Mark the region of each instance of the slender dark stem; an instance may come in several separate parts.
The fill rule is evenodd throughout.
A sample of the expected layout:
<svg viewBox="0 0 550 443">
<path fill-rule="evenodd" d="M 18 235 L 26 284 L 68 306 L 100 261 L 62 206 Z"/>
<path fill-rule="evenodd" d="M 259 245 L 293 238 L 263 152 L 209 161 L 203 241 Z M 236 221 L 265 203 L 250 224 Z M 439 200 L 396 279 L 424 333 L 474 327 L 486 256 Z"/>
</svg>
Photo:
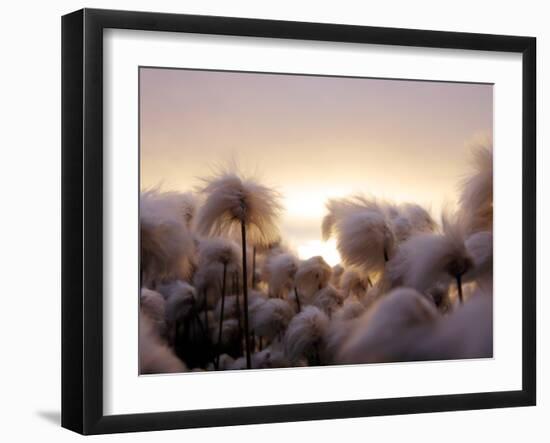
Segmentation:
<svg viewBox="0 0 550 443">
<path fill-rule="evenodd" d="M 208 341 L 208 331 L 200 318 L 199 311 L 194 310 L 192 314 L 192 317 L 195 321 L 201 334 L 202 334 L 206 341 Z"/>
<path fill-rule="evenodd" d="M 252 266 L 252 288 L 255 289 L 256 287 L 256 247 L 253 247 Z"/>
<path fill-rule="evenodd" d="M 262 337 L 260 336 L 258 340 L 259 346 L 258 344 L 259 348 L 259 351 L 262 351 L 263 345 Z"/>
<path fill-rule="evenodd" d="M 461 274 L 457 274 L 456 276 L 456 280 L 459 298 L 460 304 L 464 303 L 463 302 L 463 296 L 461 280 Z"/>
<path fill-rule="evenodd" d="M 204 306 L 204 321 L 207 332 L 209 331 L 208 311 L 207 294 L 207 293 L 206 289 L 203 289 L 202 292 L 203 292 Z"/>
<path fill-rule="evenodd" d="M 388 262 L 388 255 L 387 250 L 388 249 L 384 248 L 384 258 L 385 262 Z"/>
<path fill-rule="evenodd" d="M 225 299 L 226 285 L 226 277 L 227 265 L 225 262 L 223 265 L 223 279 L 222 284 L 221 301 L 221 305 L 219 321 L 219 326 L 217 346 L 217 354 L 215 364 L 215 368 L 218 369 L 219 365 L 219 360 L 221 348 L 222 331 L 222 327 L 224 312 Z"/>
<path fill-rule="evenodd" d="M 247 369 L 251 368 L 250 340 L 249 332 L 248 304 L 248 291 L 247 268 L 246 234 L 245 222 L 241 220 L 242 251 L 242 263 L 243 285 L 244 307 L 244 321 L 245 339 L 245 343 L 246 359 Z"/>
<path fill-rule="evenodd" d="M 295 293 L 295 297 L 298 309 L 298 313 L 301 312 L 301 304 L 299 294 L 296 286 L 294 287 Z"/>
<path fill-rule="evenodd" d="M 234 291 L 236 298 L 236 310 L 238 325 L 238 335 L 239 351 L 239 355 L 242 355 L 242 323 L 241 316 L 240 295 L 238 289 L 238 276 L 234 275 L 235 287 L 235 291 Z"/>
</svg>

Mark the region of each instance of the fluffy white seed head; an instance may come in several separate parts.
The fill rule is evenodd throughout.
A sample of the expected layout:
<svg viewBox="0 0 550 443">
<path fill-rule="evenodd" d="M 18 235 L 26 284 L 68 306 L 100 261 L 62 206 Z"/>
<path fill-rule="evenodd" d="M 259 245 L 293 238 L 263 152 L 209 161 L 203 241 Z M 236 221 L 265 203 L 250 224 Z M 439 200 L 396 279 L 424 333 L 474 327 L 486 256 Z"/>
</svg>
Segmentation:
<svg viewBox="0 0 550 443">
<path fill-rule="evenodd" d="M 300 262 L 295 277 L 296 286 L 300 297 L 304 297 L 306 302 L 319 290 L 323 288 L 328 284 L 331 275 L 332 269 L 324 260 L 321 256 L 316 256 Z"/>
<path fill-rule="evenodd" d="M 413 227 L 409 219 L 404 216 L 400 215 L 390 220 L 390 226 L 394 234 L 395 239 L 398 243 L 404 241 L 409 238 L 413 230 Z"/>
<path fill-rule="evenodd" d="M 140 199 L 140 238 L 142 286 L 153 287 L 160 283 L 176 279 L 186 279 L 190 274 L 194 248 L 193 238 L 181 214 L 180 209 L 174 201 L 155 190 L 141 192 Z"/>
<path fill-rule="evenodd" d="M 319 309 L 313 306 L 306 306 L 300 313 L 293 317 L 288 327 L 284 338 L 285 354 L 292 363 L 298 362 L 304 359 L 311 361 L 315 361 L 322 358 L 325 335 L 329 327 L 330 321 L 326 314 Z"/>
<path fill-rule="evenodd" d="M 334 266 L 333 265 L 331 276 L 330 283 L 337 288 L 341 288 L 341 279 L 343 274 L 345 270 L 343 266 L 339 264 L 338 264 Z"/>
<path fill-rule="evenodd" d="M 186 372 L 187 369 L 185 365 L 161 339 L 157 331 L 155 326 L 147 315 L 140 313 L 139 332 L 139 370 L 141 374 L 148 374 L 171 373 Z"/>
<path fill-rule="evenodd" d="M 240 268 L 242 255 L 240 247 L 233 241 L 225 238 L 217 237 L 212 238 L 203 238 L 199 240 L 198 255 L 198 266 L 210 265 L 216 263 L 226 264 L 231 268 Z"/>
<path fill-rule="evenodd" d="M 261 184 L 252 179 L 242 178 L 238 174 L 226 172 L 210 178 L 203 179 L 205 185 L 199 190 L 205 197 L 205 201 L 197 215 L 197 229 L 202 235 L 212 236 L 227 235 L 234 238 L 240 238 L 241 222 L 244 222 L 247 228 L 247 241 L 255 245 L 267 245 L 280 239 L 276 221 L 281 210 L 280 197 L 276 191 Z"/>
<path fill-rule="evenodd" d="M 150 215 L 147 211 L 154 208 L 155 213 L 160 214 L 164 217 L 168 216 L 173 217 L 177 220 L 182 222 L 189 228 L 190 228 L 198 206 L 198 199 L 196 195 L 191 192 L 179 192 L 173 191 L 163 192 L 157 188 L 153 188 L 142 192 L 142 200 L 147 200 L 149 204 L 154 200 L 154 205 L 152 208 L 148 206 L 142 208 L 146 216 Z"/>
<path fill-rule="evenodd" d="M 417 342 L 413 353 L 410 357 L 419 360 L 436 360 L 482 358 L 489 358 L 493 356 L 493 296 L 477 292 L 467 299 L 464 304 L 456 307 L 451 314 L 439 318 L 429 332 Z"/>
<path fill-rule="evenodd" d="M 329 364 L 334 363 L 339 352 L 345 342 L 348 338 L 355 325 L 354 320 L 360 317 L 365 313 L 366 309 L 364 305 L 354 298 L 345 300 L 343 306 L 334 313 L 325 337 L 326 345 L 326 357 Z"/>
<path fill-rule="evenodd" d="M 145 288 L 141 288 L 140 297 L 140 308 L 142 313 L 148 316 L 152 323 L 158 328 L 159 332 L 162 332 L 165 324 L 165 298 L 158 292 Z"/>
<path fill-rule="evenodd" d="M 240 272 L 242 268 L 241 256 L 241 251 L 238 245 L 234 242 L 228 239 L 220 238 L 203 238 L 199 241 L 198 254 L 198 260 L 197 269 L 193 278 L 194 285 L 197 289 L 200 303 L 202 305 L 206 296 L 207 305 L 213 308 L 216 304 L 221 296 L 223 282 L 224 264 L 226 268 L 226 295 L 230 293 L 233 281 Z"/>
<path fill-rule="evenodd" d="M 328 240 L 332 236 L 336 234 L 336 225 L 345 217 L 358 211 L 369 209 L 377 211 L 382 211 L 377 201 L 373 198 L 368 199 L 360 195 L 356 195 L 348 198 L 330 199 L 326 202 L 327 215 L 322 219 L 322 236 L 324 240 Z"/>
<path fill-rule="evenodd" d="M 179 297 L 190 298 L 195 297 L 195 289 L 188 283 L 184 281 L 180 280 L 176 280 L 166 283 L 162 284 L 158 286 L 158 292 L 162 295 L 165 300 L 167 300 L 173 296 Z"/>
<path fill-rule="evenodd" d="M 348 340 L 344 343 L 337 359 L 341 363 L 363 363 L 401 361 L 404 355 L 409 352 L 417 331 L 429 326 L 435 322 L 439 315 L 434 305 L 421 294 L 410 288 L 398 288 L 381 298 L 362 316 L 356 320 Z"/>
<path fill-rule="evenodd" d="M 463 232 L 458 223 L 452 223 L 445 217 L 443 217 L 443 234 L 424 234 L 414 235 L 405 242 L 401 244 L 396 255 L 388 264 L 386 274 L 393 287 L 400 286 L 407 286 L 424 293 L 435 285 L 448 283 L 458 275 L 462 276 L 472 268 L 473 262 L 465 247 Z"/>
<path fill-rule="evenodd" d="M 184 193 L 178 193 L 176 197 L 175 197 L 179 204 L 183 218 L 186 224 L 190 228 L 192 228 L 195 216 L 197 211 L 198 205 L 198 199 L 196 195 L 190 192 Z"/>
<path fill-rule="evenodd" d="M 378 273 L 383 272 L 386 263 L 386 259 L 392 257 L 394 249 L 395 241 L 393 233 L 390 228 L 385 217 L 381 213 L 370 210 L 364 210 L 356 212 L 344 217 L 336 224 L 337 236 L 337 248 L 346 266 L 354 266 L 360 269 L 367 274 Z"/>
<path fill-rule="evenodd" d="M 293 287 L 294 283 L 294 278 L 298 269 L 298 261 L 294 255 L 289 253 L 284 253 L 269 257 L 264 264 L 264 269 L 263 273 L 265 279 L 268 284 L 270 296 L 281 298 L 286 296 Z"/>
<path fill-rule="evenodd" d="M 474 265 L 470 273 L 467 274 L 467 277 L 474 278 L 481 275 L 492 273 L 493 263 L 493 234 L 489 231 L 481 231 L 469 236 L 466 240 L 465 245 L 469 255 L 472 257 Z"/>
<path fill-rule="evenodd" d="M 398 206 L 393 206 L 392 216 L 388 216 L 389 220 L 389 225 L 394 234 L 395 240 L 399 243 L 407 240 L 411 235 L 421 233 L 429 233 L 434 231 L 437 227 L 435 222 L 428 211 L 420 205 L 413 203 L 405 203 Z"/>
<path fill-rule="evenodd" d="M 334 312 L 333 319 L 336 321 L 343 321 L 356 319 L 366 312 L 366 308 L 363 303 L 356 299 L 352 298 L 347 298 L 349 299 L 344 300 L 343 304 L 339 309 Z"/>
<path fill-rule="evenodd" d="M 419 233 L 423 232 L 427 233 L 435 231 L 437 225 L 427 209 L 415 203 L 405 203 L 399 206 L 399 212 L 401 216 L 407 219 L 411 227 L 411 233 Z"/>
<path fill-rule="evenodd" d="M 329 200 L 326 205 L 328 213 L 324 218 L 322 224 L 322 233 L 325 240 L 334 235 L 338 238 L 347 233 L 342 231 L 344 224 L 348 219 L 347 230 L 362 217 L 357 214 L 372 213 L 377 215 L 378 225 L 383 225 L 390 244 L 386 245 L 389 250 L 393 247 L 393 243 L 404 241 L 413 233 L 426 232 L 431 232 L 437 227 L 428 210 L 417 204 L 409 203 L 398 205 L 391 202 L 379 200 L 373 197 L 367 197 L 359 195 L 346 198 Z M 350 236 L 358 234 L 350 231 Z"/>
<path fill-rule="evenodd" d="M 197 299 L 195 289 L 187 283 L 181 281 L 177 281 L 166 285 L 161 286 L 159 290 L 166 298 L 165 310 L 167 323 L 174 324 L 189 317 L 196 305 Z"/>
<path fill-rule="evenodd" d="M 366 295 L 369 286 L 368 279 L 366 279 L 355 269 L 351 268 L 347 268 L 344 272 L 341 278 L 341 287 L 344 298 L 349 298 L 347 297 L 354 296 L 360 298 Z"/>
<path fill-rule="evenodd" d="M 327 314 L 330 318 L 335 311 L 342 306 L 344 299 L 340 291 L 331 285 L 328 285 L 323 288 L 315 293 L 312 299 L 311 304 L 317 307 Z"/>
<path fill-rule="evenodd" d="M 492 231 L 493 227 L 493 149 L 491 141 L 486 143 L 487 144 L 476 146 L 472 149 L 472 160 L 473 170 L 471 175 L 462 182 L 460 198 L 459 200 L 461 213 L 465 220 L 467 233 L 473 233 L 479 231 Z"/>
<path fill-rule="evenodd" d="M 288 301 L 275 298 L 270 298 L 262 300 L 249 304 L 250 328 L 256 335 L 270 339 L 275 338 L 278 334 L 283 333 L 294 315 L 294 311 Z"/>
</svg>

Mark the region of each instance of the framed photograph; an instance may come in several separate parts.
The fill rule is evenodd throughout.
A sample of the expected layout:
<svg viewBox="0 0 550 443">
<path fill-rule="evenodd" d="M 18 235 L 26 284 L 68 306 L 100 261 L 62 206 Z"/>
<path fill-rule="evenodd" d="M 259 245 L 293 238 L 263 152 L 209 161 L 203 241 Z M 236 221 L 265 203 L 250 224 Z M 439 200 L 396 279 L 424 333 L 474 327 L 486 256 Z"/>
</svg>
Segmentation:
<svg viewBox="0 0 550 443">
<path fill-rule="evenodd" d="M 235 18 L 84 9 L 62 17 L 62 282 L 62 426 L 83 434 L 93 434 L 536 405 L 536 145 L 536 39 L 524 37 Z"/>
</svg>

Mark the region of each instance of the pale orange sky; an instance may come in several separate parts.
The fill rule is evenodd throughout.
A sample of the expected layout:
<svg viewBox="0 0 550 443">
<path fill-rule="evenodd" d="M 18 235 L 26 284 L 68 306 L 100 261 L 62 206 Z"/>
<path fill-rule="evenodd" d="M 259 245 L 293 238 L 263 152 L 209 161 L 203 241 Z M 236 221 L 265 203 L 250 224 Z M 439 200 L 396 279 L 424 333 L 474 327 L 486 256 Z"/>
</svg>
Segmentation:
<svg viewBox="0 0 550 443">
<path fill-rule="evenodd" d="M 398 201 L 414 201 L 430 207 L 436 219 L 443 204 L 455 201 L 458 181 L 468 172 L 468 145 L 475 137 L 492 135 L 493 103 L 493 85 L 351 78 L 140 68 L 140 97 L 141 189 L 160 185 L 163 190 L 192 190 L 199 182 L 198 177 L 210 175 L 213 168 L 235 160 L 244 171 L 256 173 L 264 183 L 278 189 L 284 196 L 285 211 L 281 219 L 282 237 L 304 257 L 318 253 L 334 264 L 338 259 L 333 244 L 322 245 L 320 229 L 326 198 L 360 192 Z"/>
</svg>

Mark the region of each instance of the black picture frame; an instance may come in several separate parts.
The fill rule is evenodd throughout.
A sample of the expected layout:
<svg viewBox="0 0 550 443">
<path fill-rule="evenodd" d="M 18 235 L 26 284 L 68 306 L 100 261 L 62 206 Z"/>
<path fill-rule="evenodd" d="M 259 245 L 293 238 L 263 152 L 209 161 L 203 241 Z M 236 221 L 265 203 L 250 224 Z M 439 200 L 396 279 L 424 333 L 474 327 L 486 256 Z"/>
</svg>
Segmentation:
<svg viewBox="0 0 550 443">
<path fill-rule="evenodd" d="M 536 405 L 536 74 L 536 38 L 526 37 L 371 27 L 207 16 L 83 9 L 64 16 L 62 20 L 62 426 L 83 434 L 93 434 L 327 419 Z M 293 39 L 506 52 L 522 54 L 523 76 L 522 119 L 523 195 L 522 370 L 522 389 L 517 391 L 477 393 L 266 406 L 105 416 L 103 412 L 103 301 L 102 297 L 103 267 L 103 30 L 108 28 Z"/>
</svg>

